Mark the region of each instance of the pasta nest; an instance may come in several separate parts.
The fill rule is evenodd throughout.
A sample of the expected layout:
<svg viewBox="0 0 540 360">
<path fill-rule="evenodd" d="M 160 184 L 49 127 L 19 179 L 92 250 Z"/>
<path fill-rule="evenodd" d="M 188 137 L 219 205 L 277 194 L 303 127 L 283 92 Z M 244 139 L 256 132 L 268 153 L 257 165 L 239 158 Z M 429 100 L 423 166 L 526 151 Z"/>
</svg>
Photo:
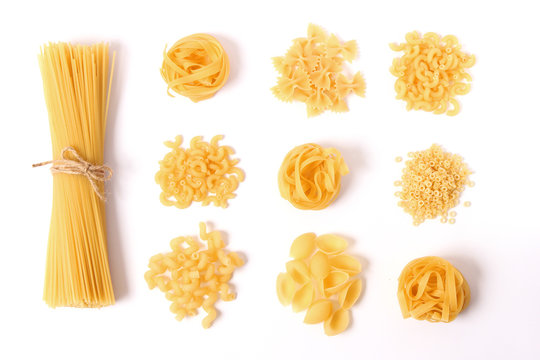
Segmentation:
<svg viewBox="0 0 540 360">
<path fill-rule="evenodd" d="M 460 110 L 460 106 L 455 96 L 467 94 L 470 90 L 471 77 L 466 71 L 475 64 L 475 56 L 463 52 L 457 38 L 452 35 L 442 37 L 432 32 L 427 33 L 422 36 L 417 32 L 406 33 L 406 42 L 399 44 L 390 44 L 390 48 L 395 51 L 404 52 L 403 56 L 394 59 L 389 71 L 398 78 L 395 83 L 396 98 L 407 101 L 407 109 L 423 110 L 437 114 L 445 113 L 450 116 L 458 114 Z"/>
<path fill-rule="evenodd" d="M 148 265 L 149 269 L 144 276 L 150 289 L 159 288 L 171 302 L 170 311 L 176 314 L 176 318 L 179 322 L 187 316 L 196 316 L 201 306 L 208 315 L 202 319 L 203 328 L 209 328 L 218 315 L 214 305 L 219 298 L 224 301 L 234 300 L 237 296 L 230 290 L 229 283 L 236 268 L 241 266 L 245 263 L 236 252 L 228 252 L 224 249 L 225 245 L 220 232 L 218 231 L 207 232 L 206 223 L 200 222 L 199 227 L 201 240 L 205 241 L 208 246 L 205 250 L 203 244 L 191 237 L 178 237 L 170 241 L 171 252 L 163 254 L 158 254 L 151 257 Z"/>
<path fill-rule="evenodd" d="M 345 253 L 348 245 L 346 240 L 339 236 L 332 234 L 317 235 L 313 233 L 305 233 L 296 238 L 293 242 L 290 249 L 290 256 L 294 259 L 286 263 L 286 272 L 278 275 L 276 283 L 276 290 L 279 301 L 285 306 L 291 305 L 294 312 L 306 311 L 304 322 L 309 324 L 324 323 L 325 334 L 331 336 L 339 334 L 348 328 L 350 319 L 350 310 L 360 297 L 363 289 L 362 280 L 357 276 L 361 271 L 361 263 L 355 258 Z"/>
<path fill-rule="evenodd" d="M 414 225 L 419 225 L 427 219 L 432 219 L 441 216 L 444 223 L 449 215 L 449 210 L 457 205 L 460 197 L 466 186 L 474 185 L 468 178 L 471 173 L 461 156 L 444 151 L 440 146 L 433 144 L 428 150 L 408 153 L 410 160 L 406 161 L 400 181 L 396 181 L 395 185 L 403 188 L 395 194 L 399 199 L 398 206 L 402 207 L 404 211 L 412 216 Z"/>
<path fill-rule="evenodd" d="M 227 54 L 217 39 L 207 34 L 193 34 L 177 41 L 169 50 L 165 47 L 161 72 L 163 78 L 167 84 L 167 93 L 172 96 L 170 90 L 187 97 L 196 102 L 210 98 L 220 89 L 225 85 L 229 75 L 229 60 Z"/>
<path fill-rule="evenodd" d="M 176 136 L 175 141 L 165 141 L 165 145 L 172 150 L 159 162 L 160 169 L 155 176 L 155 181 L 161 188 L 160 201 L 167 206 L 173 206 L 182 209 L 190 206 L 193 201 L 200 202 L 205 206 L 211 203 L 224 208 L 228 206 L 228 200 L 236 197 L 235 191 L 244 179 L 244 172 L 236 166 L 240 160 L 229 157 L 235 152 L 230 146 L 220 146 L 219 142 L 224 136 L 218 135 L 212 138 L 210 143 L 203 141 L 201 136 L 194 137 L 190 143 L 190 148 L 185 149 L 181 147 L 183 140 L 182 136 Z"/>
<path fill-rule="evenodd" d="M 340 152 L 334 148 L 324 148 L 317 144 L 311 143 L 297 146 L 288 153 L 283 161 L 278 174 L 278 183 L 281 196 L 297 208 L 305 210 L 317 210 L 324 209 L 333 202 L 339 193 L 341 185 L 341 176 L 346 175 L 349 170 Z"/>
<path fill-rule="evenodd" d="M 449 322 L 454 320 L 460 312 L 468 306 L 470 299 L 470 291 L 468 283 L 460 272 L 447 261 L 439 257 L 431 256 L 416 259 L 407 264 L 400 275 L 397 295 L 401 309 L 404 318 L 412 317 L 418 320 L 427 320 L 431 322 Z"/>
<path fill-rule="evenodd" d="M 350 80 L 342 73 L 344 61 L 351 62 L 357 55 L 357 45 L 355 41 L 350 41 L 343 43 L 333 34 L 329 35 L 321 27 L 311 24 L 308 27 L 308 37 L 293 39 L 293 44 L 284 56 L 272 58 L 274 66 L 280 75 L 276 85 L 271 89 L 274 95 L 279 99 L 286 102 L 299 101 L 306 103 L 308 117 L 318 115 L 327 110 L 338 112 L 345 112 L 349 110 L 345 99 L 348 94 L 353 93 L 364 98 L 366 85 L 363 77 L 359 71 Z"/>
</svg>

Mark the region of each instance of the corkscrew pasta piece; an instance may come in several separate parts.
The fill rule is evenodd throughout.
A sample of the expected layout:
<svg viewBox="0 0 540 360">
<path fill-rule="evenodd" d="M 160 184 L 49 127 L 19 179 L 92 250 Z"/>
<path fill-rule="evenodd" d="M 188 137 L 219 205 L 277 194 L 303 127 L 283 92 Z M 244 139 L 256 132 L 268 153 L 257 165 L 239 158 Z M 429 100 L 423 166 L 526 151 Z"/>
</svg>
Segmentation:
<svg viewBox="0 0 540 360">
<path fill-rule="evenodd" d="M 212 138 L 210 143 L 203 141 L 201 136 L 194 137 L 190 142 L 190 147 L 185 149 L 181 147 L 183 141 L 182 136 L 176 136 L 175 141 L 166 141 L 165 145 L 172 150 L 159 162 L 160 169 L 155 176 L 155 181 L 161 188 L 160 201 L 166 206 L 174 206 L 181 209 L 189 207 L 193 201 L 201 202 L 204 207 L 210 204 L 224 208 L 228 206 L 228 200 L 236 197 L 235 192 L 240 182 L 244 181 L 244 172 L 236 166 L 240 160 L 230 158 L 234 153 L 233 149 L 228 146 L 222 146 L 218 143 L 224 136 L 218 135 Z"/>
<path fill-rule="evenodd" d="M 349 170 L 340 152 L 334 148 L 324 148 L 317 144 L 309 143 L 294 148 L 287 154 L 279 170 L 278 177 L 278 184 L 281 196 L 298 209 L 308 210 L 318 210 L 326 208 L 335 200 L 339 193 L 341 185 L 341 176 L 348 174 Z"/>
<path fill-rule="evenodd" d="M 318 237 L 312 233 L 306 233 L 296 238 L 291 247 L 291 255 L 294 259 L 286 263 L 286 272 L 278 275 L 276 282 L 276 288 L 277 296 L 281 304 L 285 306 L 291 305 L 294 312 L 306 311 L 304 322 L 308 324 L 324 323 L 325 333 L 330 336 L 336 335 L 345 330 L 349 324 L 349 311 L 359 298 L 362 292 L 362 281 L 357 276 L 361 270 L 360 262 L 353 257 L 345 253 L 347 246 L 346 240 L 336 235 L 330 234 L 325 234 Z M 334 310 L 334 303 L 340 306 Z M 324 245 L 324 250 L 319 246 Z"/>
<path fill-rule="evenodd" d="M 403 318 L 413 317 L 418 320 L 427 320 L 431 322 L 449 322 L 454 320 L 462 310 L 468 306 L 470 299 L 470 290 L 467 282 L 461 273 L 445 259 L 433 256 L 429 256 L 416 259 L 407 264 L 400 275 L 397 294 Z"/>
<path fill-rule="evenodd" d="M 329 35 L 321 27 L 312 24 L 308 26 L 308 38 L 297 38 L 284 56 L 273 58 L 274 67 L 280 74 L 276 85 L 271 90 L 278 99 L 286 102 L 299 101 L 306 103 L 308 116 L 316 116 L 327 110 L 337 112 L 347 112 L 348 108 L 345 98 L 351 93 L 364 97 L 366 85 L 363 77 L 359 71 L 352 78 L 348 78 L 342 73 L 344 61 L 352 62 L 357 54 L 357 45 L 355 41 L 350 41 L 343 43 L 333 34 Z"/>
<path fill-rule="evenodd" d="M 410 159 L 406 161 L 401 180 L 395 182 L 395 186 L 401 187 L 401 191 L 394 193 L 399 199 L 398 205 L 413 217 L 413 224 L 418 225 L 429 219 L 441 217 L 441 222 L 446 223 L 451 209 L 458 205 L 460 197 L 466 186 L 472 186 L 468 176 L 472 173 L 461 157 L 445 151 L 439 146 L 434 144 L 427 150 L 408 153 Z M 456 219 L 451 219 L 450 223 L 454 223 Z"/>
<path fill-rule="evenodd" d="M 174 313 L 179 321 L 188 316 L 195 316 L 201 307 L 207 314 L 202 321 L 202 327 L 209 328 L 218 315 L 214 304 L 220 299 L 226 301 L 234 300 L 236 296 L 230 289 L 228 284 L 235 269 L 245 263 L 236 252 L 227 252 L 220 232 L 214 230 L 208 234 L 205 223 L 200 222 L 200 238 L 207 243 L 206 250 L 203 245 L 191 237 L 179 237 L 171 240 L 170 245 L 172 252 L 151 256 L 148 265 L 149 269 L 144 276 L 150 289 L 157 287 L 163 292 L 168 300 L 172 302 L 169 310 Z M 289 283 L 280 287 L 286 290 L 287 297 L 292 298 L 294 291 Z M 285 282 L 289 281 L 285 275 Z"/>
<path fill-rule="evenodd" d="M 179 94 L 187 97 L 196 102 L 210 98 L 220 89 L 225 85 L 229 75 L 229 61 L 226 53 L 219 41 L 210 35 L 206 34 L 194 34 L 178 40 L 168 51 L 165 47 L 163 58 L 163 62 L 161 70 L 161 74 L 167 85 L 167 93 L 172 97 L 171 90 Z"/>
<path fill-rule="evenodd" d="M 475 64 L 475 56 L 461 51 L 461 46 L 455 36 L 449 35 L 442 37 L 432 32 L 421 35 L 417 32 L 410 32 L 405 36 L 406 42 L 399 44 L 389 44 L 392 50 L 404 53 L 400 58 L 394 58 L 390 71 L 397 79 L 395 83 L 396 98 L 407 101 L 407 110 L 423 110 L 439 114 L 455 115 L 459 113 L 460 107 L 454 96 L 467 94 L 470 90 L 471 75 L 466 71 Z"/>
</svg>

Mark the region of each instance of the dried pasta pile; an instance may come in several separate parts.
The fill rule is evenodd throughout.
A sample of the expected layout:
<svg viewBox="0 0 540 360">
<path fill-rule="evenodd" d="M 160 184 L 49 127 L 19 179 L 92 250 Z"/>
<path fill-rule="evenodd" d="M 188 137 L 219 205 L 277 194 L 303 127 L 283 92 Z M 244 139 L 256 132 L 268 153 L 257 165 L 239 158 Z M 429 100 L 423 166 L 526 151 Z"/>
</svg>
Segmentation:
<svg viewBox="0 0 540 360">
<path fill-rule="evenodd" d="M 324 322 L 324 330 L 326 335 L 332 336 L 340 333 L 347 329 L 350 319 L 349 309 L 355 304 L 362 292 L 362 280 L 356 276 L 361 272 L 361 265 L 357 259 L 344 253 L 347 247 L 346 240 L 336 235 L 328 234 L 317 236 L 313 233 L 305 233 L 294 240 L 290 250 L 290 255 L 293 259 L 286 264 L 286 272 L 278 274 L 276 288 L 278 299 L 285 306 L 292 304 L 293 311 L 298 312 L 307 310 L 304 320 L 306 324 L 314 324 Z M 334 310 L 335 302 L 339 308 Z"/>
<path fill-rule="evenodd" d="M 182 136 L 176 136 L 175 141 L 167 141 L 163 144 L 172 150 L 159 162 L 160 169 L 155 176 L 156 183 L 160 185 L 162 190 L 160 197 L 161 202 L 167 206 L 173 206 L 182 209 L 190 206 L 193 201 L 200 202 L 205 206 L 211 203 L 224 208 L 228 206 L 228 200 L 236 197 L 235 191 L 244 179 L 244 173 L 237 166 L 239 159 L 230 159 L 235 150 L 228 146 L 220 146 L 219 141 L 224 137 L 219 135 L 213 137 L 209 143 L 202 140 L 202 136 L 194 137 L 190 143 L 190 148 L 185 149 L 181 147 L 183 140 Z"/>
<path fill-rule="evenodd" d="M 430 32 L 422 36 L 417 32 L 406 33 L 406 42 L 399 44 L 390 44 L 391 49 L 395 51 L 403 51 L 404 55 L 399 58 L 395 58 L 390 69 L 391 73 L 398 78 L 395 83 L 396 98 L 406 100 L 408 109 L 423 110 L 437 114 L 446 114 L 452 116 L 458 114 L 461 109 L 455 96 L 467 94 L 470 90 L 471 77 L 466 71 L 475 64 L 475 57 L 463 52 L 457 38 L 451 34 L 441 38 L 438 34 Z M 448 108 L 450 103 L 453 108 Z"/>
<path fill-rule="evenodd" d="M 161 74 L 168 86 L 167 91 L 170 96 L 173 96 L 170 90 L 187 97 L 196 102 L 210 98 L 220 89 L 225 85 L 229 75 L 229 60 L 225 51 L 219 41 L 210 35 L 206 34 L 194 34 L 178 40 L 169 50 L 164 50 Z"/>
<path fill-rule="evenodd" d="M 295 39 L 291 47 L 284 56 L 274 57 L 273 61 L 275 68 L 280 74 L 277 84 L 271 90 L 277 98 L 283 101 L 290 102 L 294 100 L 306 103 L 308 117 L 318 115 L 327 110 L 338 112 L 348 112 L 348 107 L 345 99 L 348 94 L 352 93 L 364 97 L 366 87 L 364 79 L 360 72 L 356 73 L 351 80 L 342 73 L 344 61 L 351 62 L 357 55 L 357 45 L 355 41 L 350 41 L 343 43 L 333 34 L 329 35 L 323 29 L 311 23 L 308 27 L 308 37 Z"/>
<path fill-rule="evenodd" d="M 325 208 L 333 202 L 339 193 L 341 185 L 341 176 L 346 175 L 349 171 L 347 166 L 340 152 L 334 148 L 324 148 L 317 144 L 309 143 L 294 148 L 287 154 L 280 168 L 278 175 L 278 184 L 281 196 L 297 208 L 302 209 L 319 210 Z"/>
<path fill-rule="evenodd" d="M 170 245 L 172 252 L 154 255 L 150 258 L 148 266 L 150 270 L 145 273 L 145 279 L 150 289 L 158 287 L 172 303 L 169 309 L 176 315 L 176 319 L 180 321 L 187 316 L 196 316 L 200 307 L 208 314 L 202 321 L 202 327 L 209 328 L 218 315 L 214 305 L 219 298 L 224 301 L 234 300 L 236 296 L 230 289 L 228 284 L 236 268 L 241 266 L 245 263 L 236 252 L 226 252 L 224 243 L 219 231 L 207 232 L 205 223 L 200 222 L 200 238 L 208 243 L 206 250 L 201 243 L 190 237 L 179 237 L 171 240 Z"/>
<path fill-rule="evenodd" d="M 406 161 L 401 180 L 394 183 L 403 189 L 395 194 L 400 200 L 398 204 L 404 211 L 412 216 L 414 225 L 419 225 L 427 219 L 433 219 L 440 216 L 443 223 L 447 222 L 454 223 L 454 212 L 448 212 L 459 203 L 459 199 L 466 186 L 475 186 L 468 178 L 471 173 L 461 157 L 445 151 L 439 146 L 434 144 L 427 150 L 408 153 L 410 160 Z M 450 214 L 451 219 L 447 220 Z"/>
<path fill-rule="evenodd" d="M 439 257 L 431 256 L 416 259 L 407 264 L 400 275 L 397 295 L 402 313 L 404 318 L 412 317 L 418 320 L 427 320 L 431 322 L 449 322 L 455 319 L 459 313 L 468 306 L 470 298 L 470 290 L 467 282 L 461 273 L 447 261 Z"/>
</svg>

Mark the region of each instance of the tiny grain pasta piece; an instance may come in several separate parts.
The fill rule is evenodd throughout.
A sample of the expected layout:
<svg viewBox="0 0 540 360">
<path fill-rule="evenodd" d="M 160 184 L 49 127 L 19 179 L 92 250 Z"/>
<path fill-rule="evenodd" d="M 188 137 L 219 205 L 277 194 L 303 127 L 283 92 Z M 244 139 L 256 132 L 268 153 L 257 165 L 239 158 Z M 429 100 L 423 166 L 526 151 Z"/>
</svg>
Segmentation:
<svg viewBox="0 0 540 360">
<path fill-rule="evenodd" d="M 394 59 L 390 71 L 397 79 L 395 83 L 396 98 L 407 101 L 407 109 L 423 110 L 437 114 L 446 114 L 450 116 L 457 115 L 461 109 L 455 96 L 467 94 L 470 90 L 470 83 L 472 79 L 467 70 L 475 64 L 475 56 L 463 52 L 457 38 L 452 35 L 442 37 L 432 32 L 427 33 L 422 36 L 417 32 L 410 32 L 405 35 L 406 42 L 399 44 L 389 44 L 392 50 L 405 53 L 400 57 Z"/>
<path fill-rule="evenodd" d="M 446 223 L 449 217 L 456 213 L 449 211 L 459 203 L 459 199 L 466 186 L 472 186 L 469 177 L 471 172 L 460 156 L 445 151 L 438 145 L 434 144 L 427 150 L 408 153 L 410 159 L 406 161 L 401 180 L 394 183 L 395 186 L 401 187 L 401 191 L 394 193 L 400 199 L 398 204 L 404 211 L 412 216 L 414 225 L 419 225 L 427 219 L 434 219 L 440 216 L 442 223 Z M 450 219 L 449 223 L 454 223 L 456 220 Z"/>
<path fill-rule="evenodd" d="M 294 100 L 306 103 L 308 117 L 318 115 L 327 110 L 338 112 L 347 112 L 348 108 L 345 98 L 351 93 L 364 97 L 366 88 L 364 79 L 361 73 L 357 72 L 352 78 L 348 78 L 342 73 L 344 61 L 352 62 L 357 54 L 357 46 L 356 41 L 350 41 L 343 43 L 333 34 L 329 35 L 321 27 L 312 24 L 308 25 L 308 37 L 293 39 L 293 44 L 284 56 L 273 58 L 274 67 L 280 74 L 276 85 L 271 89 L 274 95 L 279 99 L 286 102 L 290 102 Z"/>
<path fill-rule="evenodd" d="M 163 55 L 163 62 L 161 70 L 161 74 L 168 86 L 167 93 L 172 96 L 170 90 L 187 97 L 196 102 L 210 98 L 220 89 L 225 85 L 229 75 L 229 60 L 225 51 L 219 41 L 210 35 L 201 33 L 188 36 L 179 40 L 167 51 L 166 46 Z"/>
<path fill-rule="evenodd" d="M 359 261 L 353 257 L 344 253 L 347 247 L 346 240 L 336 235 L 328 234 L 317 236 L 313 233 L 306 233 L 297 237 L 291 245 L 290 254 L 294 259 L 286 263 L 286 272 L 278 274 L 276 285 L 277 297 L 283 306 L 291 305 L 294 312 L 306 311 L 304 322 L 308 324 L 324 323 L 324 331 L 329 336 L 337 335 L 347 329 L 350 319 L 349 311 L 359 298 L 362 292 L 362 280 L 356 276 L 361 272 L 361 266 Z"/>
<path fill-rule="evenodd" d="M 324 209 L 333 202 L 339 193 L 341 185 L 341 176 L 346 175 L 349 170 L 340 152 L 334 148 L 324 148 L 317 144 L 309 143 L 294 148 L 287 154 L 280 168 L 278 175 L 278 184 L 281 196 L 298 209 L 307 210 L 317 210 Z"/>
<path fill-rule="evenodd" d="M 230 301 L 235 299 L 235 293 L 231 292 L 228 283 L 235 269 L 245 263 L 236 252 L 228 252 L 224 249 L 225 245 L 220 232 L 216 231 L 208 232 L 205 223 L 199 223 L 200 231 L 200 238 L 207 243 L 206 250 L 202 244 L 191 237 L 177 237 L 170 241 L 171 252 L 163 254 L 158 254 L 151 257 L 148 265 L 149 269 L 144 276 L 150 289 L 158 287 L 172 303 L 169 309 L 176 315 L 176 319 L 180 321 L 187 316 L 193 316 L 197 314 L 198 310 L 201 306 L 207 314 L 202 321 L 202 325 L 205 329 L 211 326 L 217 315 L 215 304 L 217 300 Z"/>
<path fill-rule="evenodd" d="M 470 290 L 467 282 L 461 273 L 445 259 L 433 256 L 429 256 L 416 259 L 407 264 L 400 275 L 397 295 L 403 318 L 413 317 L 418 320 L 427 320 L 431 322 L 451 322 L 468 306 L 470 299 Z"/>
<path fill-rule="evenodd" d="M 155 181 L 161 188 L 160 201 L 167 206 L 174 206 L 181 209 L 189 207 L 193 201 L 200 202 L 205 206 L 211 203 L 222 208 L 228 207 L 228 200 L 235 197 L 234 191 L 244 179 L 244 172 L 236 166 L 240 160 L 230 158 L 234 151 L 231 147 L 218 145 L 223 136 L 217 135 L 212 138 L 210 143 L 203 141 L 201 136 L 194 137 L 190 143 L 190 147 L 185 149 L 181 147 L 183 140 L 181 136 L 177 136 L 174 141 L 167 141 L 163 144 L 172 150 L 159 162 L 160 169 L 155 176 Z"/>
</svg>

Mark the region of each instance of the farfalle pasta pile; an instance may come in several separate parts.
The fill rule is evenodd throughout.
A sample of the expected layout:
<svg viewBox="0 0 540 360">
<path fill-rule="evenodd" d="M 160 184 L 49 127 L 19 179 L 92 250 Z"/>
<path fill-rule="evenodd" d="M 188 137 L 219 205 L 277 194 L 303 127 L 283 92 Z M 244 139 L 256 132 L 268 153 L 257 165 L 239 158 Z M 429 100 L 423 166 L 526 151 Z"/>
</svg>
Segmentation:
<svg viewBox="0 0 540 360">
<path fill-rule="evenodd" d="M 224 136 L 218 135 L 212 138 L 210 143 L 203 141 L 201 136 L 194 137 L 190 143 L 190 147 L 185 149 L 181 147 L 183 140 L 182 136 L 176 136 L 175 141 L 167 141 L 163 144 L 172 150 L 159 162 L 160 169 L 155 176 L 155 181 L 161 188 L 160 201 L 167 206 L 173 206 L 182 209 L 190 206 L 193 201 L 200 202 L 205 206 L 211 203 L 224 208 L 228 206 L 228 200 L 235 197 L 234 191 L 244 179 L 244 172 L 236 166 L 240 160 L 230 158 L 234 151 L 230 146 L 222 146 L 218 143 Z"/>
<path fill-rule="evenodd" d="M 163 62 L 161 70 L 162 77 L 168 85 L 167 90 L 168 95 L 173 97 L 170 90 L 187 97 L 196 102 L 210 98 L 220 89 L 225 85 L 229 75 L 229 61 L 226 53 L 219 41 L 210 35 L 201 33 L 188 36 L 179 40 L 168 50 L 165 48 L 163 56 Z"/>
<path fill-rule="evenodd" d="M 317 236 L 313 233 L 304 233 L 294 240 L 290 249 L 290 256 L 294 259 L 286 263 L 286 272 L 278 274 L 276 288 L 279 301 L 285 306 L 292 305 L 293 311 L 298 312 L 307 310 L 304 319 L 304 323 L 311 324 L 324 323 L 324 330 L 326 335 L 331 336 L 339 334 L 348 328 L 350 320 L 349 310 L 356 303 L 362 292 L 362 280 L 356 276 L 361 272 L 361 264 L 357 259 L 345 253 L 348 245 L 346 240 L 336 235 L 328 234 Z"/>
<path fill-rule="evenodd" d="M 407 264 L 400 275 L 397 295 L 401 310 L 404 318 L 412 317 L 418 320 L 427 320 L 431 322 L 451 322 L 468 306 L 470 299 L 470 291 L 468 283 L 463 276 L 451 263 L 440 257 L 430 256 L 416 259 Z"/>
<path fill-rule="evenodd" d="M 180 321 L 187 316 L 196 316 L 201 306 L 207 314 L 202 321 L 202 326 L 207 329 L 217 317 L 217 312 L 214 305 L 218 299 L 225 301 L 235 300 L 236 294 L 230 291 L 229 282 L 236 268 L 241 266 L 245 263 L 236 252 L 227 252 L 219 231 L 207 232 L 205 223 L 200 222 L 200 238 L 207 243 L 207 247 L 191 237 L 178 237 L 170 241 L 171 252 L 163 254 L 158 254 L 151 257 L 148 265 L 149 269 L 144 276 L 150 289 L 159 288 L 172 303 L 169 309 L 176 315 L 176 319 Z"/>
<path fill-rule="evenodd" d="M 396 98 L 406 100 L 408 109 L 423 110 L 437 114 L 446 114 L 452 116 L 458 114 L 460 110 L 460 106 L 455 96 L 467 94 L 470 90 L 471 77 L 466 71 L 475 64 L 475 56 L 463 52 L 457 38 L 452 35 L 442 37 L 432 32 L 427 33 L 422 36 L 417 32 L 406 33 L 406 42 L 399 44 L 389 44 L 392 50 L 405 53 L 400 57 L 394 59 L 390 71 L 397 79 L 395 83 Z"/>
<path fill-rule="evenodd" d="M 333 202 L 339 193 L 341 185 L 341 176 L 346 175 L 349 171 L 347 166 L 340 152 L 334 148 L 324 148 L 317 144 L 309 143 L 294 148 L 287 154 L 280 168 L 278 175 L 278 184 L 281 196 L 298 209 L 320 210 L 325 208 Z"/>
<path fill-rule="evenodd" d="M 401 180 L 394 182 L 395 186 L 401 187 L 401 191 L 394 193 L 399 199 L 398 206 L 402 207 L 404 211 L 412 216 L 414 225 L 419 225 L 427 219 L 433 219 L 440 216 L 442 223 L 455 223 L 455 212 L 450 210 L 458 204 L 460 197 L 466 186 L 474 186 L 474 182 L 468 180 L 471 172 L 460 156 L 445 151 L 438 145 L 434 144 L 428 149 L 423 151 L 411 152 L 408 155 L 410 159 L 406 161 Z M 471 205 L 467 201 L 466 206 Z"/>
<path fill-rule="evenodd" d="M 350 79 L 342 73 L 344 61 L 351 62 L 357 55 L 357 45 L 355 41 L 350 41 L 343 43 L 333 34 L 329 35 L 321 27 L 311 24 L 308 27 L 308 37 L 293 39 L 293 44 L 284 56 L 273 58 L 274 67 L 280 74 L 277 84 L 271 90 L 277 98 L 283 101 L 290 102 L 294 100 L 306 103 L 308 117 L 318 115 L 327 110 L 338 112 L 348 112 L 348 106 L 344 98 L 351 93 L 364 97 L 366 85 L 363 76 L 358 72 Z"/>
</svg>

